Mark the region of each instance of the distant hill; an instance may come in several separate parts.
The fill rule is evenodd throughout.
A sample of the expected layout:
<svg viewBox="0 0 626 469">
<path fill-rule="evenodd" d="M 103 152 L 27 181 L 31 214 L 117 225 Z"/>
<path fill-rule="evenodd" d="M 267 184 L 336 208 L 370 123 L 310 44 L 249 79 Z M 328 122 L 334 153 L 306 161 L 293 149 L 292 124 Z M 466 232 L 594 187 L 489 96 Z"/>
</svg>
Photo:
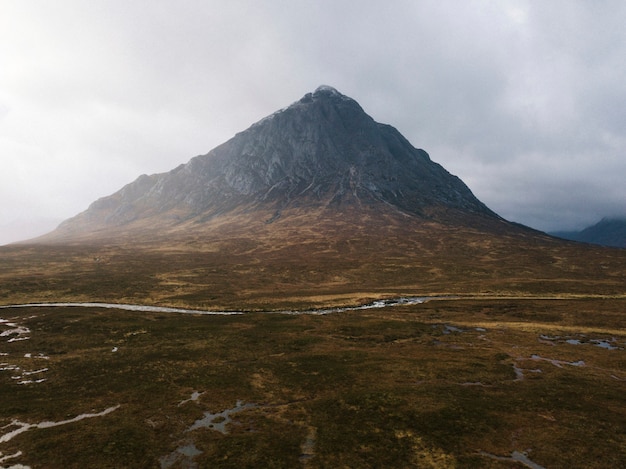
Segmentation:
<svg viewBox="0 0 626 469">
<path fill-rule="evenodd" d="M 552 232 L 551 235 L 566 239 L 583 242 L 607 246 L 626 248 L 626 218 L 603 218 L 601 221 L 580 231 L 568 232 Z"/>
</svg>

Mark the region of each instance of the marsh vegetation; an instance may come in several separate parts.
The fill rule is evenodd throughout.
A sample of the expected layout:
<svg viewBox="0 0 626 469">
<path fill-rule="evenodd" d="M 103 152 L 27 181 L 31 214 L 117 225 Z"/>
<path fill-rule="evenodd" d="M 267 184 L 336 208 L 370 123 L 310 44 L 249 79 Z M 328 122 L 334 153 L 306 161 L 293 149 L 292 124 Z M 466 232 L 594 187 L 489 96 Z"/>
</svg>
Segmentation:
<svg viewBox="0 0 626 469">
<path fill-rule="evenodd" d="M 621 467 L 626 461 L 626 333 L 625 299 L 460 299 L 321 315 L 254 314 L 215 316 L 111 310 L 85 307 L 0 309 L 2 336 L 0 342 L 0 450 L 3 464 L 21 464 L 33 467 L 373 467 L 524 467 L 520 454 L 539 467 Z M 45 368 L 45 382 L 21 384 L 13 377 Z M 568 338 L 584 336 L 589 346 L 568 343 Z M 32 427 L 7 439 L 6 435 L 20 428 L 17 423 Z M 593 341 L 610 341 L 611 348 L 592 346 Z M 42 422 L 65 423 L 45 426 Z"/>
<path fill-rule="evenodd" d="M 120 232 L 113 242 L 89 240 L 63 245 L 19 245 L 0 248 L 0 303 L 86 302 L 139 304 L 192 310 L 244 312 L 230 315 L 200 315 L 146 309 L 132 311 L 91 306 L 0 308 L 0 465 L 76 468 L 164 467 L 303 468 L 356 467 L 522 467 L 528 461 L 542 467 L 601 468 L 626 466 L 626 291 L 626 251 L 566 243 L 494 220 L 486 229 L 476 222 L 455 227 L 352 206 L 340 213 L 295 209 L 268 225 L 269 213 L 252 213 L 246 218 L 215 220 L 209 229 L 195 230 L 185 224 L 178 233 L 142 237 Z M 363 309 L 353 307 L 382 299 L 452 295 L 455 299 Z M 266 314 L 272 311 L 314 310 L 320 308 L 333 314 Z M 28 426 L 28 430 L 7 438 L 7 434 Z M 40 426 L 41 422 L 64 423 L 53 427 Z M 207 425 L 188 430 L 205 418 Z"/>
</svg>

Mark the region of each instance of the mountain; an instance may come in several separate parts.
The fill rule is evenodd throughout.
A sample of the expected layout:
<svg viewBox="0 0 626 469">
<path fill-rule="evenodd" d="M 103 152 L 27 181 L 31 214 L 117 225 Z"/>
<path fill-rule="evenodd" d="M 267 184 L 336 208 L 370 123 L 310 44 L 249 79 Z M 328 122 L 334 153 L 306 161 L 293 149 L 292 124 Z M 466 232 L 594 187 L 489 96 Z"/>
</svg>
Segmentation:
<svg viewBox="0 0 626 469">
<path fill-rule="evenodd" d="M 431 160 L 425 151 L 415 148 L 393 127 L 375 122 L 354 100 L 329 87 L 321 87 L 291 105 L 259 121 L 216 148 L 166 173 L 142 176 L 115 193 L 92 203 L 90 207 L 44 237 L 0 249 L 0 301 L 7 303 L 42 301 L 93 301 L 154 304 L 213 309 L 281 309 L 357 303 L 404 295 L 623 295 L 626 282 L 626 251 L 568 242 L 502 219 L 478 200 L 461 180 Z"/>
<path fill-rule="evenodd" d="M 116 193 L 95 202 L 84 212 L 62 224 L 52 237 L 69 237 L 99 232 L 104 235 L 121 227 L 129 229 L 163 228 L 191 221 L 199 223 L 239 210 L 270 210 L 267 222 L 279 219 L 289 207 L 324 207 L 384 205 L 407 214 L 424 218 L 443 219 L 453 211 L 494 219 L 499 218 L 473 195 L 462 181 L 431 160 L 427 152 L 415 148 L 393 127 L 375 122 L 356 101 L 327 86 L 322 86 L 291 105 L 263 119 L 206 154 L 195 158 L 167 173 L 142 176 Z"/>
<path fill-rule="evenodd" d="M 554 232 L 549 234 L 565 239 L 595 244 L 614 247 L 626 248 L 626 218 L 603 218 L 601 221 L 580 231 L 568 232 Z"/>
</svg>

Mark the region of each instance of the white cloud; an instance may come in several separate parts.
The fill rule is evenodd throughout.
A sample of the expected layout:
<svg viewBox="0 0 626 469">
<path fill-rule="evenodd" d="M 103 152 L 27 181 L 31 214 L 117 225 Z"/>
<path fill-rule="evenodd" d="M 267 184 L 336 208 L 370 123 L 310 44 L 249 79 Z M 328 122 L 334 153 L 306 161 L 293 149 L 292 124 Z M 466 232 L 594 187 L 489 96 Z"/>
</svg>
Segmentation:
<svg viewBox="0 0 626 469">
<path fill-rule="evenodd" d="M 95 199 L 113 192 L 143 173 L 163 172 L 207 151 L 271 112 L 292 102 L 324 82 L 357 99 L 374 119 L 396 126 L 415 146 L 426 149 L 434 160 L 462 178 L 483 202 L 508 218 L 543 229 L 573 228 L 618 211 L 626 197 L 620 175 L 626 174 L 626 136 L 626 35 L 623 31 L 626 5 L 617 0 L 594 3 L 560 0 L 546 2 L 475 0 L 466 2 L 397 0 L 388 2 L 337 0 L 277 2 L 168 1 L 72 0 L 22 2 L 9 0 L 0 7 L 0 199 L 0 230 L 4 233 L 20 219 L 66 218 L 86 208 Z M 25 230 L 22 234 L 0 235 L 0 242 L 40 234 Z"/>
</svg>

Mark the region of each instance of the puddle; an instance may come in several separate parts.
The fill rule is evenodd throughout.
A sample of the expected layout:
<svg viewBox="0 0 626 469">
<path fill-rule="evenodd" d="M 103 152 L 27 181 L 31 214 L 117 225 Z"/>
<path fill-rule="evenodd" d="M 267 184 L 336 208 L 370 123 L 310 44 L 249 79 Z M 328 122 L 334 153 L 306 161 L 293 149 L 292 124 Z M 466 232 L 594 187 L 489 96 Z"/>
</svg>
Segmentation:
<svg viewBox="0 0 626 469">
<path fill-rule="evenodd" d="M 20 341 L 28 340 L 31 338 L 29 337 L 19 337 L 15 338 L 12 338 L 8 340 L 7 339 L 7 343 L 17 342 Z"/>
<path fill-rule="evenodd" d="M 246 409 L 256 407 L 256 404 L 244 404 L 242 400 L 237 400 L 235 407 L 214 414 L 209 412 L 204 412 L 204 417 L 195 421 L 184 433 L 188 433 L 200 428 L 208 428 L 226 434 L 228 433 L 227 425 L 232 422 L 231 415 L 242 411 Z M 168 469 L 174 466 L 184 468 L 194 469 L 199 466 L 194 462 L 194 458 L 204 452 L 199 450 L 191 439 L 187 438 L 182 443 L 175 451 L 166 456 L 159 458 L 160 469 Z M 194 391 L 189 399 L 181 401 L 178 405 L 180 406 L 192 401 L 197 401 L 204 392 Z"/>
<path fill-rule="evenodd" d="M 40 352 L 37 356 L 36 354 L 34 357 L 32 353 L 26 353 L 25 355 L 24 353 L 24 358 L 35 359 L 41 359 L 48 360 L 51 358 L 41 353 Z"/>
<path fill-rule="evenodd" d="M 24 379 L 27 377 L 38 374 L 47 372 L 50 369 L 46 368 L 42 368 L 37 370 L 29 371 L 24 370 L 20 367 L 16 365 L 11 365 L 7 363 L 0 363 L 0 371 L 12 371 L 16 372 L 22 370 L 20 374 L 12 376 L 11 377 L 12 380 L 16 380 L 16 384 L 21 385 L 34 384 L 38 384 L 47 380 L 45 378 L 33 379 Z M 24 358 L 32 358 L 27 353 Z"/>
<path fill-rule="evenodd" d="M 189 399 L 184 400 L 179 403 L 178 406 L 181 406 L 188 402 L 197 401 L 198 401 L 199 397 L 205 393 L 203 392 L 194 391 Z"/>
<path fill-rule="evenodd" d="M 46 379 L 38 379 L 36 380 L 26 380 L 18 381 L 17 384 L 19 385 L 38 384 L 42 383 L 46 381 Z"/>
<path fill-rule="evenodd" d="M 20 367 L 16 365 L 11 365 L 7 363 L 1 363 L 0 366 L 0 371 L 15 371 L 20 370 Z"/>
<path fill-rule="evenodd" d="M 21 374 L 26 376 L 30 375 L 42 373 L 48 371 L 48 368 L 43 368 L 43 369 L 32 371 L 25 371 Z"/>
<path fill-rule="evenodd" d="M 585 339 L 573 338 L 569 336 L 564 337 L 558 336 L 554 336 L 540 335 L 540 341 L 554 345 L 562 343 L 565 343 L 569 345 L 592 345 L 609 350 L 618 350 L 623 348 L 616 345 L 617 341 L 615 337 L 608 339 L 595 339 L 585 340 L 586 336 L 582 335 L 578 336 Z"/>
<path fill-rule="evenodd" d="M 512 452 L 510 457 L 504 457 L 481 451 L 479 454 L 490 458 L 496 460 L 501 461 L 505 461 L 518 462 L 522 464 L 531 469 L 546 469 L 546 468 L 534 462 L 529 459 L 526 453 L 515 451 Z"/>
<path fill-rule="evenodd" d="M 3 455 L 2 451 L 1 453 L 0 451 L 0 464 L 2 464 L 9 460 L 14 459 L 19 457 L 23 455 L 22 451 L 17 451 L 16 453 L 8 455 Z M 15 464 L 5 468 L 5 466 L 0 466 L 0 469 L 31 469 L 30 466 L 26 466 L 19 464 Z"/>
<path fill-rule="evenodd" d="M 35 424 L 24 423 L 18 420 L 14 420 L 9 424 L 1 429 L 4 429 L 12 427 L 16 427 L 15 429 L 0 436 L 0 443 L 4 443 L 10 441 L 16 436 L 29 430 L 37 428 L 40 429 L 56 427 L 76 422 L 84 419 L 104 416 L 118 409 L 120 405 L 111 407 L 99 413 L 90 413 L 82 414 L 71 419 L 55 422 L 49 421 L 45 421 Z"/>
<path fill-rule="evenodd" d="M 589 341 L 594 345 L 608 350 L 617 350 L 621 348 L 616 346 L 611 345 L 611 342 L 615 342 L 614 338 L 610 340 L 612 341 L 606 340 L 593 340 Z"/>
<path fill-rule="evenodd" d="M 13 334 L 22 335 L 30 333 L 30 329 L 26 327 L 22 326 L 18 326 L 14 324 L 6 323 L 6 325 L 9 325 L 14 327 L 13 329 L 9 329 L 4 331 L 0 333 L 0 337 L 3 337 L 13 335 Z"/>
<path fill-rule="evenodd" d="M 542 373 L 542 369 L 523 369 L 519 367 L 514 362 L 513 367 L 516 377 L 514 381 L 514 382 L 523 381 L 525 378 L 525 373 Z M 524 360 L 523 358 L 519 358 L 516 360 Z"/>
<path fill-rule="evenodd" d="M 49 421 L 45 421 L 35 424 L 31 424 L 15 420 L 1 428 L 0 430 L 11 430 L 6 433 L 0 435 L 0 443 L 5 443 L 11 440 L 17 436 L 32 429 L 42 429 L 60 426 L 76 422 L 84 419 L 104 416 L 118 409 L 120 405 L 108 408 L 101 412 L 97 413 L 87 413 L 79 415 L 71 419 L 55 422 Z M 12 455 L 4 456 L 0 453 L 0 463 L 10 459 L 21 457 L 23 452 L 19 451 Z M 30 469 L 30 467 L 19 464 L 10 465 L 8 469 Z M 0 469 L 5 469 L 1 465 Z"/>
<path fill-rule="evenodd" d="M 8 338 L 7 343 L 10 343 L 20 341 L 27 340 L 31 337 L 26 336 L 31 332 L 29 328 L 18 324 L 5 319 L 0 319 L 0 325 L 10 328 L 0 332 L 0 337 L 4 337 Z"/>
<path fill-rule="evenodd" d="M 203 418 L 195 421 L 185 432 L 190 432 L 199 428 L 208 428 L 212 430 L 218 431 L 224 434 L 228 433 L 226 426 L 232 422 L 231 415 L 247 409 L 256 407 L 256 404 L 244 404 L 242 400 L 238 400 L 235 407 L 213 414 L 209 412 L 205 412 Z"/>
<path fill-rule="evenodd" d="M 547 361 L 559 368 L 563 368 L 562 364 L 563 365 L 567 365 L 571 366 L 580 367 L 585 366 L 585 361 L 581 360 L 573 362 L 569 362 L 560 360 L 545 358 L 535 354 L 533 354 L 530 359 L 532 360 Z"/>
<path fill-rule="evenodd" d="M 204 452 L 195 447 L 194 442 L 181 446 L 167 456 L 159 458 L 160 468 L 163 469 L 168 469 L 174 466 L 191 469 L 196 468 L 199 466 L 192 460 L 197 456 Z"/>
<path fill-rule="evenodd" d="M 609 350 L 618 350 L 620 347 L 615 346 L 610 343 L 615 343 L 615 339 L 613 338 L 611 339 L 599 339 L 589 340 L 588 342 L 584 342 L 578 339 L 567 339 L 565 342 L 570 345 L 583 345 L 590 344 L 602 348 Z"/>
<path fill-rule="evenodd" d="M 0 327 L 8 328 L 0 332 L 0 338 L 6 338 L 5 343 L 11 343 L 21 341 L 29 340 L 30 329 L 17 323 L 15 318 L 10 320 L 0 318 Z M 0 371 L 10 371 L 20 369 L 16 367 L 12 368 L 13 366 L 3 362 L 0 366 Z M 8 356 L 8 352 L 1 352 L 0 356 Z M 31 354 L 25 354 L 24 357 L 29 359 Z"/>
</svg>

